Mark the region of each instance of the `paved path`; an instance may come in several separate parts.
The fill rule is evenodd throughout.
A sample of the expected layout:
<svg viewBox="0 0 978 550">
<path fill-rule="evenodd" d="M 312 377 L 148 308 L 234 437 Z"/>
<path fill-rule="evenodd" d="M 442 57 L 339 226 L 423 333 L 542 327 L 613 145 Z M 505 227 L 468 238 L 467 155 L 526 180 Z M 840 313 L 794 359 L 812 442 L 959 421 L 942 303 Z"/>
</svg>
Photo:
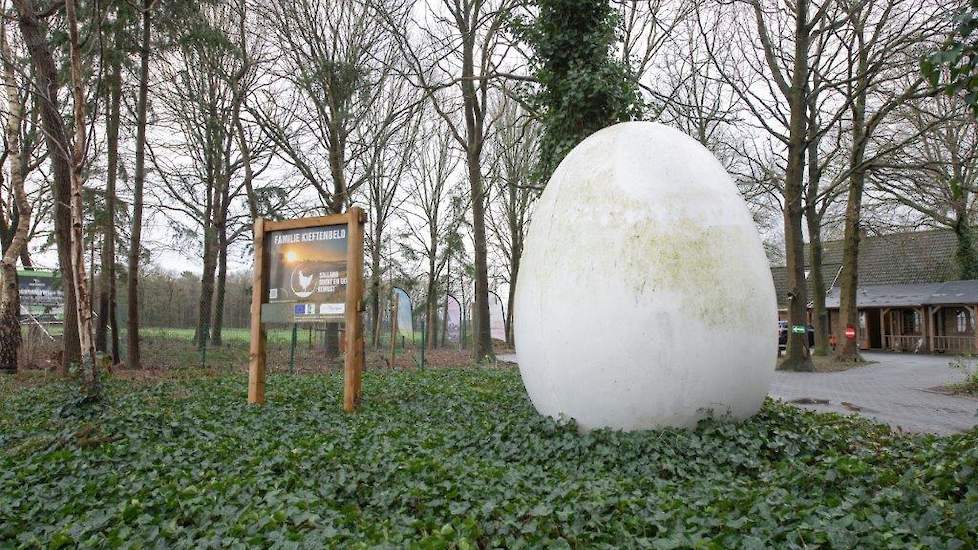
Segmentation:
<svg viewBox="0 0 978 550">
<path fill-rule="evenodd" d="M 962 372 L 947 366 L 951 358 L 943 356 L 879 353 L 865 353 L 864 358 L 877 363 L 834 373 L 805 373 L 777 372 L 770 391 L 771 395 L 789 401 L 805 398 L 829 400 L 829 404 L 799 405 L 814 410 L 851 414 L 855 412 L 841 403 L 847 403 L 860 408 L 859 414 L 910 432 L 954 433 L 968 430 L 978 424 L 978 400 L 965 397 L 946 395 L 932 391 L 933 387 L 960 381 L 964 376 Z"/>
<path fill-rule="evenodd" d="M 827 404 L 798 404 L 812 410 L 838 412 L 844 414 L 857 413 L 909 432 L 949 434 L 968 430 L 978 424 L 978 399 L 944 395 L 929 389 L 963 379 L 963 373 L 948 366 L 950 357 L 906 354 L 867 353 L 863 356 L 874 364 L 834 373 L 807 373 L 777 372 L 770 391 L 772 396 L 787 401 L 800 399 L 827 400 Z M 516 354 L 498 355 L 498 361 L 516 362 Z M 855 411 L 842 403 L 861 409 Z"/>
</svg>

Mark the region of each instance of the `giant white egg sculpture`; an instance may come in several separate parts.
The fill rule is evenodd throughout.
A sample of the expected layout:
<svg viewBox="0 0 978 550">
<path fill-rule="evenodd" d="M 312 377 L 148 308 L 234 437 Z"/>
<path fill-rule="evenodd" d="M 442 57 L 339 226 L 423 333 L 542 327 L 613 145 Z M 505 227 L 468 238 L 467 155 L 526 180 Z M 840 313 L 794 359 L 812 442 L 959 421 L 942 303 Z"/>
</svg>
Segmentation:
<svg viewBox="0 0 978 550">
<path fill-rule="evenodd" d="M 573 418 L 582 430 L 601 428 L 632 430 L 669 426 L 691 427 L 707 415 L 742 419 L 758 412 L 775 371 L 776 298 L 768 262 L 751 216 L 732 179 L 715 157 L 697 141 L 674 129 L 656 123 L 630 122 L 606 128 L 585 139 L 561 162 L 534 209 L 518 277 L 515 306 L 515 336 L 519 368 L 531 401 L 542 415 Z"/>
</svg>

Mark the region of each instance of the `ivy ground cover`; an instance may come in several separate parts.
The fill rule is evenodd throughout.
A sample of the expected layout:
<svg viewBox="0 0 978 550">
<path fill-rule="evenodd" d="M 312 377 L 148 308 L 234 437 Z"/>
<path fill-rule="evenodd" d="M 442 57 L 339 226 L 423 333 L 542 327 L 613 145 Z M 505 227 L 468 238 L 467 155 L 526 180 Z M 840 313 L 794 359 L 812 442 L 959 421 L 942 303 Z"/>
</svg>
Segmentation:
<svg viewBox="0 0 978 550">
<path fill-rule="evenodd" d="M 273 375 L 269 381 L 269 404 L 262 408 L 245 405 L 246 378 L 239 373 L 216 376 L 199 373 L 161 382 L 110 382 L 103 404 L 72 405 L 74 387 L 59 382 L 15 389 L 0 382 L 0 548 L 69 547 L 340 547 L 493 548 L 541 547 L 676 548 L 855 547 L 972 548 L 978 545 L 978 432 L 949 437 L 905 436 L 864 420 L 806 412 L 770 401 L 756 417 L 740 425 L 709 420 L 693 431 L 668 430 L 626 434 L 600 430 L 581 436 L 571 424 L 541 418 L 533 411 L 515 369 L 469 369 L 367 373 L 363 410 L 351 416 L 340 411 L 340 375 Z"/>
</svg>

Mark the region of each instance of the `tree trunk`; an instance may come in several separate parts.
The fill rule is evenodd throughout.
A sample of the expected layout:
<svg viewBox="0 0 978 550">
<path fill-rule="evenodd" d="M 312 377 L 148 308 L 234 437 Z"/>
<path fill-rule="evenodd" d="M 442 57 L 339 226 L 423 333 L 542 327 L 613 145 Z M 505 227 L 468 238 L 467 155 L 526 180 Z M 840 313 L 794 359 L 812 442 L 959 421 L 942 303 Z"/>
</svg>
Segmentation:
<svg viewBox="0 0 978 550">
<path fill-rule="evenodd" d="M 967 215 L 966 211 L 957 214 L 953 228 L 957 239 L 956 257 L 959 269 L 959 278 L 968 280 L 973 279 L 978 279 L 978 252 L 976 249 L 975 234 Z"/>
<path fill-rule="evenodd" d="M 865 177 L 865 169 L 863 165 L 866 143 L 868 139 L 866 117 L 868 60 L 861 27 L 856 28 L 857 74 L 861 76 L 849 87 L 856 90 L 850 109 L 852 114 L 851 128 L 852 146 L 849 165 L 850 173 L 845 221 L 843 263 L 840 275 L 840 312 L 836 335 L 837 345 L 834 360 L 847 362 L 861 361 L 858 346 L 858 329 L 859 323 L 857 302 L 858 280 L 858 251 L 861 234 L 861 208 Z M 845 335 L 846 329 L 850 325 L 856 327 L 857 338 L 849 340 Z M 862 21 L 858 15 L 853 22 Z"/>
<path fill-rule="evenodd" d="M 112 364 L 118 363 L 118 341 L 115 328 L 111 326 L 111 319 L 114 315 L 115 305 L 115 216 L 116 184 L 118 172 L 118 153 L 121 98 L 121 62 L 117 56 L 113 56 L 111 73 L 109 79 L 110 95 L 106 126 L 107 152 L 106 200 L 105 198 L 106 214 L 103 229 L 103 245 L 101 253 L 101 268 L 99 284 L 99 317 L 96 332 L 96 350 L 106 352 L 108 348 L 107 333 L 112 328 Z"/>
<path fill-rule="evenodd" d="M 449 249 L 449 256 L 447 259 L 445 286 L 443 308 L 442 322 L 441 326 L 440 343 L 441 347 L 445 347 L 447 334 L 449 303 L 449 294 L 451 290 L 450 280 L 451 272 L 451 249 Z"/>
<path fill-rule="evenodd" d="M 224 319 L 224 310 L 226 289 L 227 269 L 227 233 L 226 228 L 222 228 L 219 232 L 218 269 L 215 293 L 213 319 L 213 325 L 211 337 L 212 345 L 222 345 L 222 331 Z"/>
<path fill-rule="evenodd" d="M 466 131 L 466 158 L 469 178 L 473 219 L 474 276 L 475 282 L 474 311 L 473 356 L 478 363 L 494 358 L 490 327 L 490 317 L 488 303 L 489 284 L 488 279 L 484 188 L 481 171 L 481 154 L 483 145 L 482 124 L 485 109 L 480 109 L 474 83 L 474 45 L 475 37 L 472 32 L 467 32 L 463 41 L 462 84 L 461 82 Z"/>
<path fill-rule="evenodd" d="M 486 240 L 484 206 L 482 183 L 478 157 L 470 153 L 468 170 L 471 184 L 473 219 L 473 226 L 475 270 L 475 295 L 474 299 L 475 309 L 473 317 L 473 357 L 478 362 L 490 360 L 494 357 L 491 335 L 490 314 L 488 303 L 488 292 L 487 245 Z"/>
<path fill-rule="evenodd" d="M 92 310 L 84 259 L 84 237 L 83 180 L 86 158 L 86 100 L 82 70 L 77 21 L 75 0 L 65 0 L 65 10 L 69 33 L 70 59 L 75 135 L 72 152 L 71 189 L 71 241 L 73 284 L 75 293 L 79 339 L 82 356 L 82 370 L 87 392 L 89 398 L 98 398 L 100 394 L 98 366 L 96 360 L 92 324 Z"/>
<path fill-rule="evenodd" d="M 137 130 L 135 152 L 135 171 L 133 193 L 131 241 L 128 270 L 128 328 L 127 332 L 128 354 L 127 364 L 131 368 L 137 368 L 141 366 L 139 332 L 139 307 L 138 290 L 143 208 L 143 189 L 145 178 L 145 148 L 148 101 L 149 57 L 151 30 L 151 9 L 153 0 L 143 0 L 142 7 L 139 84 L 137 111 Z"/>
<path fill-rule="evenodd" d="M 15 4 L 19 15 L 18 24 L 34 70 L 35 85 L 47 149 L 51 160 L 53 176 L 54 214 L 54 229 L 64 297 L 64 322 L 62 371 L 67 373 L 69 365 L 80 362 L 81 354 L 77 322 L 77 310 L 72 275 L 72 258 L 70 250 L 71 231 L 70 194 L 71 177 L 70 148 L 58 98 L 58 72 L 47 39 L 47 26 L 38 19 L 31 0 L 16 0 Z"/>
<path fill-rule="evenodd" d="M 840 321 L 837 327 L 837 346 L 835 356 L 836 361 L 860 361 L 857 339 L 848 339 L 845 334 L 847 325 L 858 327 L 857 291 L 858 287 L 858 250 L 860 238 L 860 221 L 861 199 L 865 176 L 863 170 L 856 170 L 850 177 L 850 186 L 846 214 L 844 240 L 843 265 L 840 275 Z"/>
<path fill-rule="evenodd" d="M 786 252 L 786 266 L 788 282 L 788 305 L 789 325 L 786 355 L 780 367 L 785 370 L 812 371 L 813 367 L 809 354 L 807 330 L 807 296 L 802 227 L 802 204 L 803 176 L 807 131 L 807 105 L 805 93 L 808 76 L 808 59 L 809 41 L 808 16 L 809 0 L 800 0 L 797 4 L 795 23 L 795 56 L 788 100 L 790 106 L 788 162 L 784 185 L 784 225 Z M 805 327 L 801 333 L 792 330 L 795 326 Z"/>
<path fill-rule="evenodd" d="M 428 350 L 437 348 L 437 309 L 438 303 L 435 267 L 437 255 L 437 246 L 433 246 L 431 250 L 432 254 L 429 258 L 429 270 L 427 276 L 427 284 L 425 306 L 425 314 L 426 320 L 425 327 L 426 335 L 425 339 Z"/>
<path fill-rule="evenodd" d="M 379 229 L 375 228 L 375 231 L 379 234 L 374 237 L 374 245 L 371 251 L 371 268 L 370 291 L 371 295 L 370 302 L 372 326 L 371 329 L 371 344 L 375 348 L 379 345 L 380 331 L 381 327 L 380 318 L 381 267 L 381 252 L 380 248 L 382 245 L 379 233 Z"/>
<path fill-rule="evenodd" d="M 515 342 L 513 330 L 514 330 L 514 308 L 516 287 L 522 252 L 522 244 L 518 242 L 514 234 L 510 271 L 510 281 L 507 299 L 507 315 L 505 321 L 506 341 L 508 345 L 513 346 Z"/>
<path fill-rule="evenodd" d="M 23 109 L 18 93 L 17 82 L 15 78 L 11 52 L 6 37 L 6 21 L 0 23 L 0 50 L 3 60 L 3 86 L 6 92 L 8 116 L 6 128 L 6 142 L 7 156 L 10 163 L 10 188 L 14 196 L 17 218 L 12 237 L 4 250 L 0 266 L 0 373 L 15 373 L 18 368 L 18 353 L 22 338 L 19 320 L 19 292 L 16 269 L 16 263 L 22 249 L 26 247 L 30 224 L 31 206 L 24 189 L 24 177 L 21 166 L 20 132 Z"/>
<path fill-rule="evenodd" d="M 216 246 L 214 242 L 213 227 L 205 227 L 203 268 L 198 306 L 198 320 L 194 340 L 198 349 L 202 349 L 208 344 L 211 319 L 211 311 L 213 304 L 216 262 Z"/>
<path fill-rule="evenodd" d="M 829 354 L 829 345 L 828 338 L 830 331 L 828 324 L 828 315 L 825 298 L 826 292 L 826 285 L 821 270 L 823 259 L 823 246 L 817 221 L 813 222 L 809 219 L 810 276 L 813 294 L 812 298 L 814 317 L 815 347 L 814 355 L 825 356 Z"/>
</svg>

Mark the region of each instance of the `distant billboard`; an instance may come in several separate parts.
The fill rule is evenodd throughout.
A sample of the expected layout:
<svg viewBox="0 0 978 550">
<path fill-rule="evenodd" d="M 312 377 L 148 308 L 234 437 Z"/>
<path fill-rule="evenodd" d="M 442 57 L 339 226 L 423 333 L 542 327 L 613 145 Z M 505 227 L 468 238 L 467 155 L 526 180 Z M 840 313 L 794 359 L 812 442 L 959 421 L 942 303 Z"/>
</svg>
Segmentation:
<svg viewBox="0 0 978 550">
<path fill-rule="evenodd" d="M 446 295 L 446 301 L 447 319 L 444 320 L 445 323 L 444 328 L 447 341 L 453 343 L 458 343 L 461 339 L 462 309 L 458 300 L 453 295 Z"/>
<path fill-rule="evenodd" d="M 505 318 L 505 304 L 495 292 L 489 291 L 488 299 L 490 314 L 490 332 L 493 339 L 506 341 Z"/>
<path fill-rule="evenodd" d="M 25 269 L 17 271 L 20 299 L 21 313 L 28 315 L 41 322 L 64 322 L 64 295 L 61 275 L 58 271 L 46 270 L 29 270 Z"/>
<path fill-rule="evenodd" d="M 395 297 L 398 301 L 397 308 L 397 325 L 398 333 L 403 337 L 413 339 L 414 335 L 413 318 L 412 301 L 408 293 L 402 289 L 395 287 L 394 290 Z"/>
</svg>

